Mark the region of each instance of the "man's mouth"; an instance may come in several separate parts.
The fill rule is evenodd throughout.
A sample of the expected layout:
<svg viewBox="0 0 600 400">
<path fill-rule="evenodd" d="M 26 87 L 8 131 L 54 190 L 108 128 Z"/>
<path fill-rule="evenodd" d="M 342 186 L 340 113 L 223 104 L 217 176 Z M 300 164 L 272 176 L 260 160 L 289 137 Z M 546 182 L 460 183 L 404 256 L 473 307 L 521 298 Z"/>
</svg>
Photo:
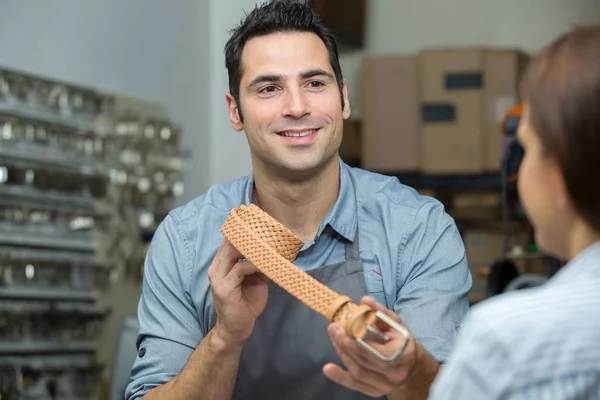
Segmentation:
<svg viewBox="0 0 600 400">
<path fill-rule="evenodd" d="M 293 131 L 286 131 L 279 132 L 277 133 L 281 136 L 288 137 L 305 137 L 313 134 L 317 132 L 319 130 L 317 129 L 311 129 L 313 130 L 299 131 L 301 132 Z"/>
</svg>

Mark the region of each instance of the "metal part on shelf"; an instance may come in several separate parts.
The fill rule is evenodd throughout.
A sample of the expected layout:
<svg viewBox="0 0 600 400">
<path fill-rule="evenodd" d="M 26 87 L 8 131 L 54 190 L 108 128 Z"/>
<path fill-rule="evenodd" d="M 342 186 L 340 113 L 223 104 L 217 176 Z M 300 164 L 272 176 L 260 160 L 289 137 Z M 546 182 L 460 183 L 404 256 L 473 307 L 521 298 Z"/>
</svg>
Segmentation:
<svg viewBox="0 0 600 400">
<path fill-rule="evenodd" d="M 50 399 L 57 398 L 69 400 L 89 399 L 93 391 L 103 367 L 95 362 L 91 354 L 81 354 L 59 355 L 24 355 L 0 357 L 0 393 L 2 393 L 2 399 Z"/>
<path fill-rule="evenodd" d="M 64 349 L 71 350 L 94 349 L 93 342 L 97 337 L 103 322 L 110 310 L 100 309 L 92 304 L 80 304 L 69 302 L 57 303 L 24 301 L 4 302 L 0 307 L 0 352 L 4 353 L 51 352 Z"/>
<path fill-rule="evenodd" d="M 81 263 L 60 259 L 46 260 L 33 257 L 16 258 L 12 257 L 4 258 L 0 257 L 0 288 L 10 288 L 21 289 L 34 288 L 39 290 L 46 289 L 53 289 L 92 290 L 108 286 L 109 280 L 110 268 L 102 267 L 93 268 L 90 264 Z"/>
<path fill-rule="evenodd" d="M 110 285 L 116 276 L 131 275 L 140 276 L 147 245 L 145 241 L 173 206 L 174 200 L 182 194 L 183 157 L 180 148 L 181 130 L 163 114 L 141 112 L 130 107 L 131 99 L 121 102 L 119 97 L 100 91 L 0 67 L 0 399 L 88 399 L 103 368 L 95 363 L 96 339 L 111 310 L 97 307 L 97 291 Z"/>
</svg>

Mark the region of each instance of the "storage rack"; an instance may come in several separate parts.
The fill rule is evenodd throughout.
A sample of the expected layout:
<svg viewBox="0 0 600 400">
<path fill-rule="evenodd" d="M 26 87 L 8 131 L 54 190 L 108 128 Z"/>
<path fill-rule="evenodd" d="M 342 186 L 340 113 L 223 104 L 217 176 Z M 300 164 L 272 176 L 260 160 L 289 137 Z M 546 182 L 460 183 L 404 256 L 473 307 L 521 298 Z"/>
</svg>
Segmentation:
<svg viewBox="0 0 600 400">
<path fill-rule="evenodd" d="M 121 277 L 130 275 L 139 276 L 145 252 L 144 236 L 149 236 L 184 189 L 181 182 L 180 129 L 167 119 L 142 116 L 118 105 L 118 96 L 87 88 L 5 68 L 0 68 L 0 399 L 92 399 L 103 367 L 95 361 L 96 340 L 110 311 L 97 305 L 97 293 Z"/>
<path fill-rule="evenodd" d="M 558 270 L 562 262 L 554 257 L 541 251 L 534 245 L 523 247 L 522 243 L 515 243 L 514 237 L 519 234 L 528 236 L 530 244 L 534 242 L 533 228 L 526 216 L 518 197 L 516 183 L 507 183 L 505 178 L 501 172 L 491 172 L 475 174 L 425 174 L 413 172 L 381 172 L 384 174 L 396 177 L 399 181 L 420 191 L 424 191 L 441 201 L 455 221 L 459 230 L 463 235 L 470 230 L 478 230 L 504 232 L 504 249 L 495 256 L 495 261 L 482 271 L 489 274 L 493 263 L 505 260 L 513 263 L 536 260 L 537 264 L 532 272 L 530 266 L 525 266 L 520 272 L 519 279 L 540 276 L 552 277 Z M 495 194 L 500 197 L 497 203 L 473 206 L 462 210 L 454 206 L 454 197 L 459 194 Z M 474 304 L 487 298 L 492 294 L 488 293 L 490 282 L 492 287 L 498 286 L 491 277 L 474 276 L 473 290 L 469 294 L 470 303 Z M 516 278 L 512 283 L 517 283 Z"/>
</svg>

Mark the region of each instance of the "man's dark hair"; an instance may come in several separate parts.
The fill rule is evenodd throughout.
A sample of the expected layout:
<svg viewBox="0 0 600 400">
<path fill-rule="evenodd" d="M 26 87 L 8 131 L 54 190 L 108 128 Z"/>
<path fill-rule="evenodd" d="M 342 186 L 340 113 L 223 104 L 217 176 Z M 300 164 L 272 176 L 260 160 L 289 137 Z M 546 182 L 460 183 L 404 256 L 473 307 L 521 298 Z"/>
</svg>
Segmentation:
<svg viewBox="0 0 600 400">
<path fill-rule="evenodd" d="M 231 36 L 225 47 L 225 62 L 228 72 L 230 92 L 237 104 L 240 120 L 243 121 L 243 116 L 239 99 L 241 78 L 243 74 L 242 65 L 242 53 L 246 42 L 252 38 L 282 32 L 311 32 L 317 35 L 324 43 L 328 51 L 330 63 L 335 75 L 340 92 L 342 107 L 344 107 L 343 92 L 343 77 L 339 61 L 338 50 L 335 38 L 319 15 L 314 12 L 310 5 L 293 0 L 276 0 L 268 1 L 257 7 L 243 18 L 240 24 L 231 31 Z"/>
<path fill-rule="evenodd" d="M 577 28 L 563 35 L 541 51 L 531 63 L 523 82 L 523 93 L 528 109 L 531 126 L 539 138 L 545 155 L 555 158 L 563 175 L 570 198 L 577 212 L 595 231 L 600 232 L 600 153 L 600 26 Z"/>
</svg>

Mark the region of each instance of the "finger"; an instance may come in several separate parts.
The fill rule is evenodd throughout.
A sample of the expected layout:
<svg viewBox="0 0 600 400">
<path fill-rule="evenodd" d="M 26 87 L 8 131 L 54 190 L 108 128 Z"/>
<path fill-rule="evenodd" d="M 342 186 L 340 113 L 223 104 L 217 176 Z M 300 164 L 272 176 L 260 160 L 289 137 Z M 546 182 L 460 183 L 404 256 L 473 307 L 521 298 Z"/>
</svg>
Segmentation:
<svg viewBox="0 0 600 400">
<path fill-rule="evenodd" d="M 361 299 L 360 304 L 363 305 L 367 305 L 372 308 L 372 309 L 379 310 L 379 307 L 377 302 L 370 296 L 363 296 Z"/>
<path fill-rule="evenodd" d="M 375 371 L 380 371 L 381 366 L 376 363 L 374 359 L 361 348 L 355 341 L 345 334 L 339 325 L 335 324 L 330 324 L 328 331 L 329 334 L 335 349 L 340 353 L 342 353 L 354 359 L 354 361 L 360 364 L 365 368 Z M 338 333 L 335 332 L 339 329 Z"/>
<path fill-rule="evenodd" d="M 368 343 L 375 351 L 386 356 L 391 356 L 395 354 L 406 345 L 408 345 L 403 356 L 399 357 L 392 364 L 382 361 L 366 351 L 367 350 L 361 348 L 360 351 L 363 357 L 369 358 L 377 367 L 381 368 L 385 366 L 397 365 L 403 363 L 404 357 L 407 353 L 410 353 L 411 343 L 411 338 L 407 339 L 399 332 L 395 330 L 387 330 L 385 333 L 389 340 L 381 342 L 369 340 Z"/>
<path fill-rule="evenodd" d="M 372 297 L 368 296 L 363 296 L 360 303 L 368 306 L 377 311 L 381 311 L 382 312 L 406 328 L 406 326 L 398 315 L 393 311 L 388 309 L 383 305 L 375 301 Z M 377 328 L 382 330 L 389 331 L 390 327 L 384 322 L 378 319 L 377 320 Z M 377 340 L 375 341 L 379 343 L 383 343 L 381 341 Z"/>
<path fill-rule="evenodd" d="M 361 299 L 361 305 L 367 305 L 371 308 L 377 311 L 381 311 L 392 318 L 398 322 L 402 323 L 401 319 L 399 317 L 394 311 L 390 310 L 383 305 L 377 302 L 370 296 L 363 296 Z"/>
<path fill-rule="evenodd" d="M 394 354 L 405 344 L 406 338 L 399 332 L 389 326 L 384 322 L 378 319 L 377 327 L 380 331 L 384 332 L 388 339 L 387 340 L 378 338 L 377 335 L 371 335 L 367 343 L 377 351 L 387 356 Z M 373 369 L 377 370 L 386 366 L 388 364 L 376 358 L 361 347 L 353 340 L 346 336 L 345 347 L 344 351 L 352 354 L 355 359 L 362 361 L 364 366 L 369 366 Z M 374 309 L 385 313 L 404 327 L 406 327 L 398 316 L 392 311 L 387 309 L 382 305 L 378 303 L 370 296 L 364 296 L 361 300 L 360 304 L 364 304 Z M 396 363 L 401 363 L 403 357 L 399 357 Z M 408 340 L 410 341 L 410 331 Z"/>
<path fill-rule="evenodd" d="M 222 279 L 229 273 L 235 264 L 242 256 L 240 252 L 225 238 L 218 249 L 211 266 L 212 271 L 209 270 L 211 279 Z"/>
<path fill-rule="evenodd" d="M 230 271 L 225 277 L 224 279 L 231 287 L 235 287 L 240 286 L 246 277 L 253 274 L 257 273 L 257 271 L 253 264 L 249 262 L 238 262 L 233 265 Z"/>
<path fill-rule="evenodd" d="M 379 397 L 385 394 L 385 389 L 374 386 L 368 383 L 355 380 L 350 374 L 350 373 L 337 365 L 332 363 L 328 363 L 323 367 L 322 371 L 324 375 L 337 384 L 346 387 L 351 390 L 357 391 L 365 394 L 371 397 Z"/>
<path fill-rule="evenodd" d="M 377 387 L 383 386 L 392 387 L 393 383 L 392 379 L 388 378 L 386 374 L 388 367 L 377 362 L 368 354 L 363 349 L 359 347 L 357 343 L 340 330 L 336 335 L 337 324 L 332 324 L 330 331 L 332 335 L 331 340 L 338 355 L 354 379 L 368 383 Z"/>
</svg>

